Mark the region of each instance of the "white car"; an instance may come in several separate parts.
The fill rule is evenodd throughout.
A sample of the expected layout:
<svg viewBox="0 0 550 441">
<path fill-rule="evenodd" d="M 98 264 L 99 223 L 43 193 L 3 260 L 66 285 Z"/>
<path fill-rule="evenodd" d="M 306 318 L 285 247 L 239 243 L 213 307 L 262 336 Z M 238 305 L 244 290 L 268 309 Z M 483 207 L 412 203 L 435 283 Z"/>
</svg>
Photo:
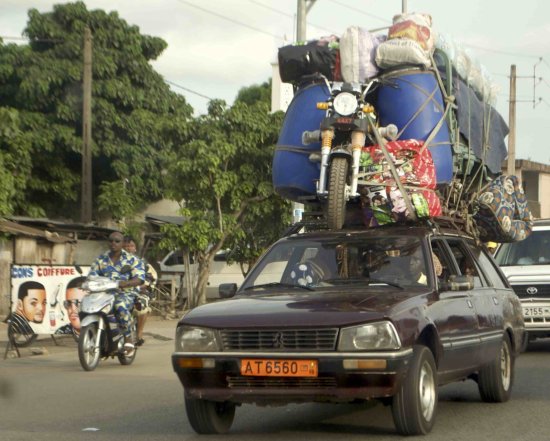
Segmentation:
<svg viewBox="0 0 550 441">
<path fill-rule="evenodd" d="M 219 298 L 218 293 L 218 288 L 221 283 L 235 283 L 239 285 L 243 282 L 244 278 L 239 264 L 227 264 L 227 254 L 230 250 L 220 250 L 215 256 L 210 268 L 210 273 L 207 290 L 207 298 Z M 185 286 L 183 278 L 185 273 L 183 257 L 183 252 L 180 250 L 170 251 L 158 264 L 160 269 L 159 282 L 169 283 L 175 281 L 178 285 Z M 191 259 L 190 263 L 192 280 L 195 282 L 198 274 L 198 264 L 194 262 L 191 255 Z"/>
<path fill-rule="evenodd" d="M 537 338 L 550 337 L 550 219 L 534 220 L 533 231 L 528 238 L 519 242 L 502 244 L 498 249 L 495 255 L 496 260 L 521 301 L 525 324 L 525 338 L 523 344 L 523 349 L 527 348 L 529 342 Z"/>
</svg>

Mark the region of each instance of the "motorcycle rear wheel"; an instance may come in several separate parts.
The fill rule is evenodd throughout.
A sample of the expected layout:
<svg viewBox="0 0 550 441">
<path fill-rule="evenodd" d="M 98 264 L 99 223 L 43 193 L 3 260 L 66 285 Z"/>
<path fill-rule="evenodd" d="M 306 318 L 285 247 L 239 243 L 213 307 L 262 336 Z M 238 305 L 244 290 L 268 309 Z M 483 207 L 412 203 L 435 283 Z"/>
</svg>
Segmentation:
<svg viewBox="0 0 550 441">
<path fill-rule="evenodd" d="M 97 340 L 98 330 L 97 323 L 93 323 L 86 326 L 81 330 L 78 342 L 78 354 L 80 363 L 84 370 L 89 371 L 93 371 L 98 365 L 100 357 L 100 347 L 95 346 Z"/>
<path fill-rule="evenodd" d="M 349 163 L 347 159 L 343 157 L 334 157 L 331 162 L 330 169 L 328 190 L 327 203 L 327 222 L 329 230 L 338 230 L 342 228 L 344 224 L 346 213 L 346 203 L 345 194 Z"/>
</svg>

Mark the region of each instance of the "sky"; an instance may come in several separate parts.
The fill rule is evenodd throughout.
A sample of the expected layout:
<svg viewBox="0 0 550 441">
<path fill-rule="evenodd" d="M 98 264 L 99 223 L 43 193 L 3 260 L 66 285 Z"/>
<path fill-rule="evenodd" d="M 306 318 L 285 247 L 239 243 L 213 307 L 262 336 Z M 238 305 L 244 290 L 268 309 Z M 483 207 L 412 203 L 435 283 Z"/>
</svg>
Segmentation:
<svg viewBox="0 0 550 441">
<path fill-rule="evenodd" d="M 511 65 L 516 65 L 517 78 L 516 111 L 516 158 L 550 164 L 549 136 L 546 131 L 550 126 L 550 2 L 543 0 L 523 0 L 514 8 L 514 3 L 493 0 L 316 0 L 307 14 L 307 39 L 313 39 L 332 34 L 339 36 L 350 26 L 360 26 L 370 30 L 390 26 L 394 15 L 405 11 L 429 13 L 432 17 L 434 31 L 449 35 L 485 67 L 500 90 L 495 108 L 509 122 L 509 90 Z M 277 49 L 295 40 L 297 0 L 111 0 L 88 0 L 84 2 L 90 10 L 117 11 L 120 17 L 130 24 L 138 26 L 142 34 L 158 36 L 168 42 L 168 49 L 152 64 L 177 93 L 183 94 L 198 115 L 206 112 L 209 98 L 220 98 L 231 104 L 241 88 L 267 81 L 272 75 Z M 27 12 L 31 7 L 43 12 L 51 11 L 53 5 L 67 1 L 33 0 L 0 0 L 0 37 L 21 37 L 27 21 Z M 23 42 L 6 38 L 6 42 Z M 374 33 L 388 33 L 383 29 Z"/>
</svg>

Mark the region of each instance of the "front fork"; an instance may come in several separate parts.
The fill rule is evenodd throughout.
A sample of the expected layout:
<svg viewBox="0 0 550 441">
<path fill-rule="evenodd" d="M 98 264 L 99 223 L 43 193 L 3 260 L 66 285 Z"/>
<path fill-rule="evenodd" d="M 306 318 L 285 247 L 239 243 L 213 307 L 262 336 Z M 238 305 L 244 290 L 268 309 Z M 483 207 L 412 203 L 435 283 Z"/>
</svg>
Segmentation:
<svg viewBox="0 0 550 441">
<path fill-rule="evenodd" d="M 334 137 L 334 129 L 329 129 L 321 130 L 321 168 L 317 192 L 320 197 L 325 196 L 327 192 L 326 187 L 329 159 L 332 148 L 332 144 Z M 352 165 L 352 177 L 350 190 L 348 194 L 350 197 L 354 197 L 358 196 L 357 189 L 361 152 L 366 139 L 366 133 L 359 130 L 354 130 L 351 135 Z"/>
</svg>

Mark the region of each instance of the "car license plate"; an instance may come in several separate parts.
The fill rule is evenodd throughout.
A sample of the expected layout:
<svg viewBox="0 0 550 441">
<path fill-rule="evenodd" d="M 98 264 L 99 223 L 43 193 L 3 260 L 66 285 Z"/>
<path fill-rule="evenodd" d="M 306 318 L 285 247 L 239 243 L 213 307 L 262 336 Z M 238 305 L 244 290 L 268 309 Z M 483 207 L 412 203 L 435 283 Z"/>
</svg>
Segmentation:
<svg viewBox="0 0 550 441">
<path fill-rule="evenodd" d="M 246 376 L 266 376 L 289 377 L 318 377 L 318 365 L 316 360 L 292 360 L 258 359 L 241 359 L 241 375 Z"/>
<path fill-rule="evenodd" d="M 549 317 L 550 315 L 550 307 L 523 307 L 523 313 L 524 317 Z"/>
</svg>

